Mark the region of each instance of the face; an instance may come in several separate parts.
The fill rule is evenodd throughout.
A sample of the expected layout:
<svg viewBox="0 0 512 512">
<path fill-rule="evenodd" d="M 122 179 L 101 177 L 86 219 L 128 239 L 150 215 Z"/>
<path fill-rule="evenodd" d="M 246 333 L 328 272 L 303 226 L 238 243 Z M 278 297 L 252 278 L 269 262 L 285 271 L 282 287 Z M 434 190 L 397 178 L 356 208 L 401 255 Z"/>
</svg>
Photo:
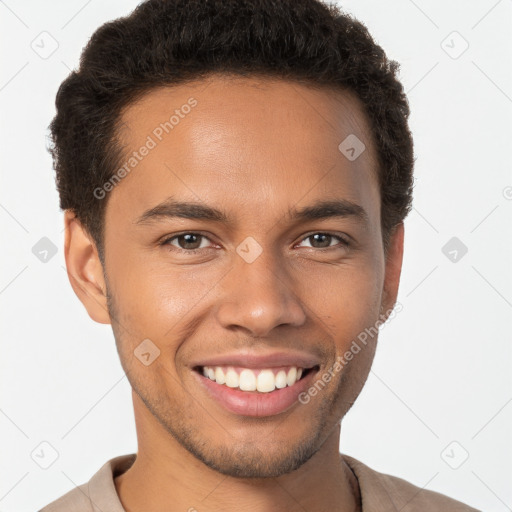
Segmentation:
<svg viewBox="0 0 512 512">
<path fill-rule="evenodd" d="M 68 267 L 77 272 L 72 284 L 95 320 L 112 324 L 121 363 L 138 398 L 136 414 L 152 418 L 163 426 L 167 435 L 208 466 L 227 475 L 242 477 L 273 477 L 291 472 L 309 460 L 322 446 L 361 391 L 374 356 L 376 338 L 369 337 L 350 358 L 345 356 L 361 333 L 375 325 L 391 309 L 396 298 L 401 262 L 401 228 L 393 236 L 387 259 L 383 253 L 376 157 L 368 123 L 356 98 L 349 93 L 309 87 L 290 82 L 216 76 L 195 84 L 153 90 L 123 112 L 120 136 L 128 165 L 109 193 L 105 219 L 105 266 L 102 270 L 93 247 L 81 260 L 78 255 L 88 242 L 79 243 L 79 228 L 70 226 L 67 244 Z M 337 148 L 349 136 L 358 138 L 367 148 L 354 160 Z"/>
</svg>

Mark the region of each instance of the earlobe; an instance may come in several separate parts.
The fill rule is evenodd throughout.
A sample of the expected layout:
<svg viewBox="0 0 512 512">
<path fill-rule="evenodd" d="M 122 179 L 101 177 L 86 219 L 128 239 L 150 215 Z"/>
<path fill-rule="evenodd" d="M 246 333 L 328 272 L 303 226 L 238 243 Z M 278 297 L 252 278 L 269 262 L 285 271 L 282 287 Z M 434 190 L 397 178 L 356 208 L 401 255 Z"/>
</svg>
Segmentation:
<svg viewBox="0 0 512 512">
<path fill-rule="evenodd" d="M 68 210 L 65 213 L 65 258 L 68 276 L 73 290 L 85 307 L 90 317 L 98 323 L 111 324 L 107 306 L 106 288 L 102 265 L 94 242 L 90 237 L 72 211 Z"/>
<path fill-rule="evenodd" d="M 381 318 L 385 321 L 391 313 L 395 305 L 398 293 L 403 259 L 404 231 L 404 225 L 402 221 L 396 227 L 391 235 L 385 265 L 385 273 L 381 311 Z"/>
</svg>

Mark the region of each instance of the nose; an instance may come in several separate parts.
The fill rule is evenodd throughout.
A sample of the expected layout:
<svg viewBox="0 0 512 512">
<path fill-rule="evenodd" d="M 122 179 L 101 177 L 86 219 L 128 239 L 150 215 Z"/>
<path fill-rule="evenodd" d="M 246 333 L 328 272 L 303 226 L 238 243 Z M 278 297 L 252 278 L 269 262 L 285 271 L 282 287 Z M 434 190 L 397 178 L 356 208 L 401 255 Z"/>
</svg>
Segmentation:
<svg viewBox="0 0 512 512">
<path fill-rule="evenodd" d="M 216 312 L 219 323 L 226 329 L 243 328 L 255 337 L 265 337 L 276 327 L 284 325 L 298 327 L 304 324 L 306 320 L 305 309 L 295 291 L 296 287 L 288 272 L 283 267 L 283 263 L 278 261 L 269 250 L 264 250 L 256 260 L 250 263 L 237 256 L 232 270 L 222 282 L 222 292 Z"/>
</svg>

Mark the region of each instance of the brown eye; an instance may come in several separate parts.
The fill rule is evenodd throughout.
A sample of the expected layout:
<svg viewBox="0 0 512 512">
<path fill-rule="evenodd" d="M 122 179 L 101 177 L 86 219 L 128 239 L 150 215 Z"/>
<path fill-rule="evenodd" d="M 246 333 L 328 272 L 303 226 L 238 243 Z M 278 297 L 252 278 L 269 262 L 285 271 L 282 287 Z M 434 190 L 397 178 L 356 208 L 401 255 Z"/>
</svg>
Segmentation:
<svg viewBox="0 0 512 512">
<path fill-rule="evenodd" d="M 195 249 L 199 248 L 201 240 L 201 235 L 191 234 L 185 234 L 177 237 L 176 239 L 180 247 L 184 249 Z"/>
<path fill-rule="evenodd" d="M 319 232 L 310 235 L 304 238 L 303 241 L 309 241 L 311 247 L 318 249 L 324 249 L 337 246 L 335 245 L 347 246 L 348 242 L 341 237 L 337 235 L 326 233 Z M 333 241 L 338 243 L 332 244 Z"/>
<path fill-rule="evenodd" d="M 209 240 L 205 236 L 198 233 L 185 233 L 178 235 L 174 236 L 162 242 L 162 245 L 167 245 L 178 250 L 181 250 L 189 252 L 193 252 L 196 250 L 201 249 L 206 247 L 201 247 L 201 242 L 204 240 Z"/>
<path fill-rule="evenodd" d="M 333 237 L 329 234 L 319 233 L 308 237 L 311 242 L 313 247 L 320 248 L 322 248 L 329 247 L 331 243 Z M 319 245 L 314 245 L 317 244 Z"/>
</svg>

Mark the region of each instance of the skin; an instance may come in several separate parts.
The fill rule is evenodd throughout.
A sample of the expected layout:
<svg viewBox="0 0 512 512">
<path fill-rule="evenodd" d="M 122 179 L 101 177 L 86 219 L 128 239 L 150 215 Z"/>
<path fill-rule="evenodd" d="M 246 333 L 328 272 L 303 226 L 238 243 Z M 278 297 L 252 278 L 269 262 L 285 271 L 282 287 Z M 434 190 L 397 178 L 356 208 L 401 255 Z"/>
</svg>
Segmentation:
<svg viewBox="0 0 512 512">
<path fill-rule="evenodd" d="M 156 127 L 192 96 L 198 103 L 109 194 L 105 217 L 105 268 L 101 264 L 95 244 L 70 211 L 66 212 L 65 256 L 71 284 L 93 320 L 112 325 L 121 362 L 131 384 L 138 440 L 137 459 L 131 468 L 114 480 L 121 502 L 127 511 L 195 510 L 199 511 L 358 510 L 359 492 L 356 478 L 339 456 L 340 422 L 364 386 L 374 357 L 376 336 L 306 404 L 297 403 L 284 413 L 263 418 L 250 418 L 229 413 L 198 388 L 191 364 L 199 358 L 240 350 L 262 353 L 274 349 L 298 348 L 320 357 L 319 377 L 343 355 L 360 333 L 388 315 L 396 301 L 402 262 L 404 226 L 400 224 L 392 234 L 388 254 L 383 251 L 376 156 L 367 118 L 354 94 L 269 78 L 237 78 L 214 75 L 204 81 L 150 91 L 123 112 L 120 138 L 127 155 L 141 146 Z M 178 200 L 194 201 L 224 210 L 231 218 L 230 223 L 178 218 L 161 218 L 137 224 L 138 217 L 171 196 Z M 287 218 L 288 208 L 300 208 L 325 199 L 345 199 L 362 207 L 368 216 L 366 223 L 351 215 L 296 223 Z M 365 143 L 367 149 L 352 163 L 337 148 L 350 133 Z M 147 367 L 134 356 L 134 349 L 147 337 L 160 349 L 160 355 Z M 260 257 L 248 264 L 235 250 L 250 235 L 263 248 Z M 176 233 L 205 235 L 188 243 L 176 238 L 165 246 L 158 243 Z M 332 238 L 314 240 L 314 233 L 333 234 Z M 346 248 L 337 235 L 351 238 Z M 185 252 L 200 247 L 197 254 Z"/>
</svg>

